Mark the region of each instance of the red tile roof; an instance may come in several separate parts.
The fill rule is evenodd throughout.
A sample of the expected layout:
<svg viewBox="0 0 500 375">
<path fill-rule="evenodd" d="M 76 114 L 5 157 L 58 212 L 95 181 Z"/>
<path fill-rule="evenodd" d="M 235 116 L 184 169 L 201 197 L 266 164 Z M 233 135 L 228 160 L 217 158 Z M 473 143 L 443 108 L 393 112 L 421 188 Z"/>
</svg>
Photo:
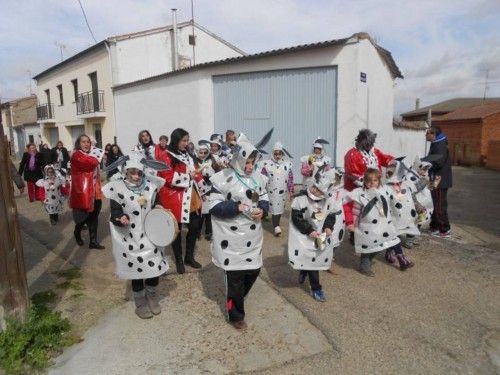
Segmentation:
<svg viewBox="0 0 500 375">
<path fill-rule="evenodd" d="M 433 118 L 433 122 L 442 121 L 458 120 L 475 119 L 483 119 L 487 117 L 500 112 L 500 101 L 495 103 L 489 103 L 471 107 L 461 108 L 454 111 L 438 117 Z"/>
</svg>

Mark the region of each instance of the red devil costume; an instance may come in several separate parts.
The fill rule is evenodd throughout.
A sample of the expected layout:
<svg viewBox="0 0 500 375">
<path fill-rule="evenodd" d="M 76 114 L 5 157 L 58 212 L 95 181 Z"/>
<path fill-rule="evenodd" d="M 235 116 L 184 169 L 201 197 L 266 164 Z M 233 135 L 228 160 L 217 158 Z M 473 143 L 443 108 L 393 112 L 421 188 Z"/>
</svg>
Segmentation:
<svg viewBox="0 0 500 375">
<path fill-rule="evenodd" d="M 347 191 L 351 191 L 358 187 L 362 187 L 362 179 L 364 174 L 368 168 L 375 168 L 381 170 L 381 167 L 387 167 L 390 161 L 395 158 L 389 154 L 385 154 L 374 146 L 376 135 L 375 133 L 368 129 L 361 129 L 358 134 L 355 141 L 355 146 L 347 152 L 344 158 L 345 177 L 344 178 L 344 187 Z"/>
</svg>

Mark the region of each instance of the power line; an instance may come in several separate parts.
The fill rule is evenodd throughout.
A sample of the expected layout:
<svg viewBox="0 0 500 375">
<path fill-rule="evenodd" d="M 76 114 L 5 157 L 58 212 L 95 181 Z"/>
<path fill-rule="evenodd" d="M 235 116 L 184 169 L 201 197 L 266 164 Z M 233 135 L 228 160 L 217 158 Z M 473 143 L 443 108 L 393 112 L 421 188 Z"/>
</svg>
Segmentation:
<svg viewBox="0 0 500 375">
<path fill-rule="evenodd" d="M 97 43 L 97 41 L 94 35 L 90 26 L 84 9 L 82 4 L 80 0 L 77 0 L 79 4 L 83 15 L 87 26 L 90 33 L 95 43 Z"/>
</svg>

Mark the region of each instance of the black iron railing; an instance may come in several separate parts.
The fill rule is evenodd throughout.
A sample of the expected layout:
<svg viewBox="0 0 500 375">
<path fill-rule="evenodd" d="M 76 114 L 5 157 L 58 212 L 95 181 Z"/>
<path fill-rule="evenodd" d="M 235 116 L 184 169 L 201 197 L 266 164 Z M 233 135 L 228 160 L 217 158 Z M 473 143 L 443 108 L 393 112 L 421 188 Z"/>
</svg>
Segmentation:
<svg viewBox="0 0 500 375">
<path fill-rule="evenodd" d="M 53 119 L 54 117 L 54 105 L 51 103 L 47 103 L 45 104 L 41 104 L 36 107 L 37 113 L 37 118 L 38 120 L 42 120 Z"/>
<path fill-rule="evenodd" d="M 77 115 L 94 113 L 95 112 L 105 112 L 104 105 L 104 91 L 91 91 L 85 93 L 79 94 L 76 104 L 77 108 Z"/>
</svg>

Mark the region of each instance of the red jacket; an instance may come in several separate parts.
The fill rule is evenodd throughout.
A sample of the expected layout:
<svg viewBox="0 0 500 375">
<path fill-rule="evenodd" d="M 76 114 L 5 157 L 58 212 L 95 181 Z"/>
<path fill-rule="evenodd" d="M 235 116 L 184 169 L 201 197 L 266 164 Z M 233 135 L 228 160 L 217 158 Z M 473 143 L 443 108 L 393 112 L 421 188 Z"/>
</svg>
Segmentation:
<svg viewBox="0 0 500 375">
<path fill-rule="evenodd" d="M 345 170 L 344 183 L 344 187 L 347 191 L 351 191 L 357 187 L 359 187 L 355 184 L 354 180 L 362 178 L 364 174 L 367 169 L 367 166 L 361 152 L 356 148 L 356 147 L 352 147 L 346 154 L 344 158 L 344 166 Z M 374 148 L 374 153 L 377 159 L 377 164 L 380 171 L 382 167 L 387 167 L 390 161 L 394 159 L 394 157 L 388 154 L 384 154 L 383 152 L 376 148 Z"/>
<path fill-rule="evenodd" d="M 192 191 L 196 189 L 195 184 L 201 183 L 204 179 L 200 173 L 196 173 L 194 183 L 189 173 L 187 164 L 176 158 L 168 151 L 163 151 L 158 146 L 155 150 L 155 159 L 166 163 L 170 168 L 165 171 L 159 171 L 158 176 L 165 179 L 165 184 L 158 193 L 160 202 L 163 207 L 172 211 L 178 223 L 189 223 L 189 217 L 192 194 L 198 194 Z M 191 161 L 193 160 L 189 157 Z"/>
<path fill-rule="evenodd" d="M 95 199 L 100 199 L 100 182 L 98 170 L 99 162 L 95 157 L 91 156 L 80 150 L 76 150 L 71 157 L 71 185 L 69 206 L 74 209 L 81 209 L 91 213 L 94 208 L 94 203 Z"/>
</svg>

